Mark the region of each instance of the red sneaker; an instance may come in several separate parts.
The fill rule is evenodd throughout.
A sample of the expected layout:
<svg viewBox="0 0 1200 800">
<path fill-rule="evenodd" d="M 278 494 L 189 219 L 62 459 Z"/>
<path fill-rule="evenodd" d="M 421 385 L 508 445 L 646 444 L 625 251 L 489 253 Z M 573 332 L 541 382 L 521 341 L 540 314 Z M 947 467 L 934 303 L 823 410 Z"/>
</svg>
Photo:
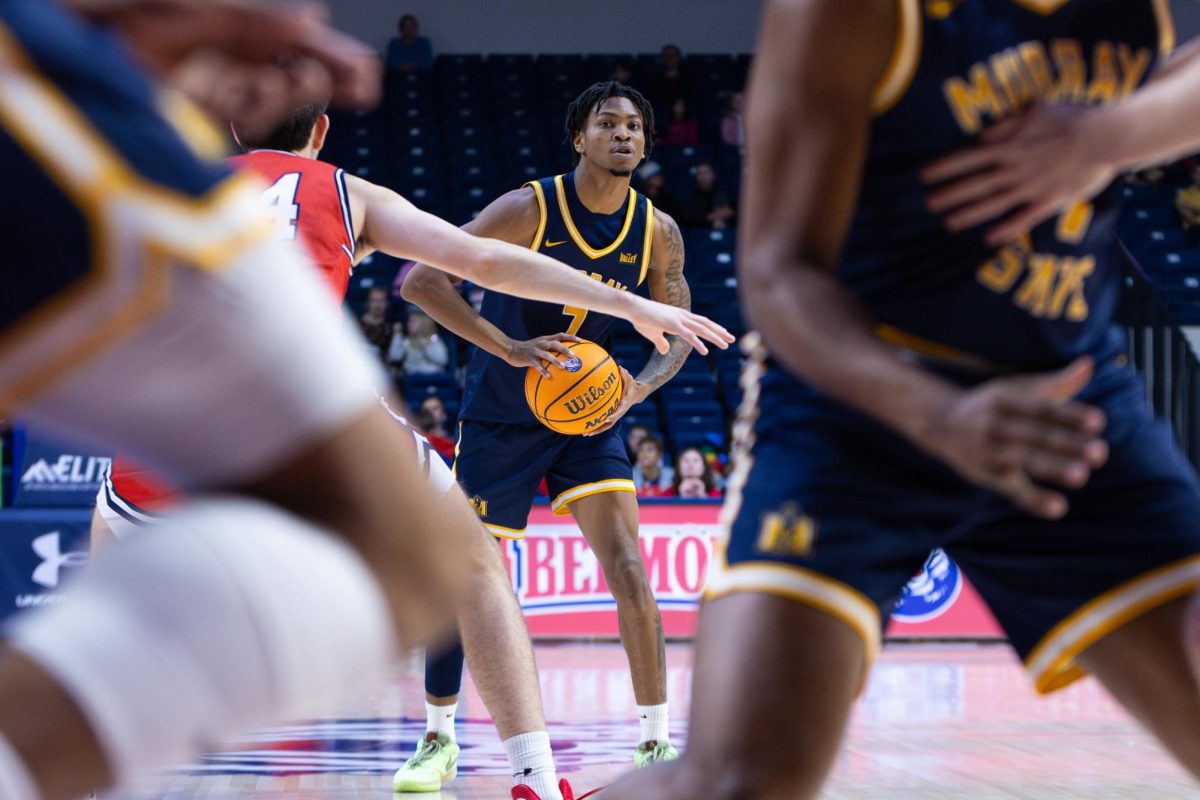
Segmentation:
<svg viewBox="0 0 1200 800">
<path fill-rule="evenodd" d="M 576 798 L 570 785 L 566 779 L 560 779 L 559 785 L 560 791 L 564 800 L 584 800 L 597 794 L 601 789 L 596 789 L 586 793 Z M 527 785 L 522 784 L 512 788 L 511 793 L 512 800 L 542 800 L 532 788 Z"/>
</svg>

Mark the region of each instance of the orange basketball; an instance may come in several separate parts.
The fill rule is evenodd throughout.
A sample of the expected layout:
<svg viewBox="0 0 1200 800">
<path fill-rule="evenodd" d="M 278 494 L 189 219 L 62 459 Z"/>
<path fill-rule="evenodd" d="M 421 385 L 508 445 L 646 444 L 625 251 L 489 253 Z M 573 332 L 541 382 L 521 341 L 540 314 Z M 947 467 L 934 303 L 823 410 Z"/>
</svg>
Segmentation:
<svg viewBox="0 0 1200 800">
<path fill-rule="evenodd" d="M 538 421 L 556 432 L 571 435 L 583 434 L 600 428 L 620 406 L 623 393 L 623 379 L 619 367 L 606 350 L 589 340 L 576 343 L 566 343 L 572 354 L 562 366 L 550 364 L 550 378 L 544 377 L 532 367 L 526 371 L 525 392 L 527 402 Z"/>
</svg>

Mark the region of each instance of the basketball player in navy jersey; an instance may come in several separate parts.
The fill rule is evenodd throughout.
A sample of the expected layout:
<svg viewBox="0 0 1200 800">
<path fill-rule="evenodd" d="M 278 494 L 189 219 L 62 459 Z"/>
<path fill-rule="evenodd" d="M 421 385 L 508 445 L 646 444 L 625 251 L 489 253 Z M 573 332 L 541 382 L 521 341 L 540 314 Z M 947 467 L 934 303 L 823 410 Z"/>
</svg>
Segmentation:
<svg viewBox="0 0 1200 800">
<path fill-rule="evenodd" d="M 601 794 L 614 800 L 690 798 L 788 800 L 818 796 L 896 597 L 933 547 L 955 558 L 1000 621 L 1040 692 L 1051 692 L 1090 672 L 1195 775 L 1200 775 L 1200 693 L 1189 660 L 1198 628 L 1187 604 L 1200 582 L 1200 486 L 1164 423 L 1153 419 L 1112 317 L 1123 271 L 1115 229 L 1120 194 L 1112 175 L 1143 160 L 1197 148 L 1196 100 L 1200 66 L 1192 57 L 1140 90 L 1174 41 L 1166 1 L 1051 0 L 943 3 L 769 0 L 752 82 L 739 268 L 744 310 L 754 326 L 726 522 L 730 527 L 709 586 L 699 632 L 689 750 L 677 763 L 629 777 Z M 1066 103 L 1068 108 L 1006 123 L 1037 101 Z M 999 122 L 982 148 L 951 156 Z M 1102 134 L 1060 135 L 1091 122 Z M 929 189 L 922 180 L 959 179 Z M 997 228 L 977 224 L 1006 213 Z"/>
<path fill-rule="evenodd" d="M 522 538 L 533 498 L 543 477 L 547 480 L 555 513 L 573 515 L 600 563 L 617 602 L 622 642 L 629 658 L 642 729 L 634 760 L 639 766 L 676 757 L 667 735 L 664 641 L 660 617 L 637 545 L 638 513 L 628 456 L 614 426 L 623 413 L 675 375 L 692 348 L 673 336 L 669 352 L 655 354 L 636 379 L 626 373 L 623 403 L 607 426 L 592 436 L 566 436 L 549 431 L 535 420 L 523 397 L 524 368 L 558 360 L 575 338 L 605 341 L 613 318 L 576 308 L 532 302 L 488 291 L 478 314 L 461 298 L 446 275 L 418 265 L 404 282 L 404 295 L 452 331 L 478 345 L 468 366 L 455 472 L 488 529 L 498 537 Z M 568 108 L 566 128 L 576 167 L 573 172 L 533 182 L 496 200 L 464 229 L 539 250 L 619 289 L 631 291 L 646 282 L 652 298 L 678 307 L 690 307 L 690 294 L 683 275 L 684 253 L 678 224 L 629 187 L 630 177 L 653 143 L 653 110 L 637 91 L 612 81 L 589 87 Z M 438 707 L 452 706 L 460 687 L 462 653 L 453 653 L 426 666 L 431 740 L 448 727 L 437 723 Z"/>
</svg>

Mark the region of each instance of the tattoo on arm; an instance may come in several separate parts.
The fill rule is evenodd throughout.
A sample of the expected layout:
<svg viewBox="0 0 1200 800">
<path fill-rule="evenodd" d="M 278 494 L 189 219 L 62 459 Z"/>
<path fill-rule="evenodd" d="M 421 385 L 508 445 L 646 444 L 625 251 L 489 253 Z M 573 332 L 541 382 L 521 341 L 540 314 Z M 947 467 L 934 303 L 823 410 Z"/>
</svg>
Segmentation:
<svg viewBox="0 0 1200 800">
<path fill-rule="evenodd" d="M 685 257 L 682 235 L 677 224 L 668 218 L 667 224 L 663 226 L 667 260 L 667 265 L 660 275 L 655 277 L 655 283 L 660 291 L 652 293 L 656 299 L 667 304 L 686 309 L 691 309 L 691 296 L 690 289 L 683 274 Z M 637 378 L 638 383 L 647 384 L 652 391 L 661 386 L 679 371 L 691 351 L 692 347 L 675 335 L 668 335 L 669 351 L 665 355 L 655 352 Z"/>
</svg>

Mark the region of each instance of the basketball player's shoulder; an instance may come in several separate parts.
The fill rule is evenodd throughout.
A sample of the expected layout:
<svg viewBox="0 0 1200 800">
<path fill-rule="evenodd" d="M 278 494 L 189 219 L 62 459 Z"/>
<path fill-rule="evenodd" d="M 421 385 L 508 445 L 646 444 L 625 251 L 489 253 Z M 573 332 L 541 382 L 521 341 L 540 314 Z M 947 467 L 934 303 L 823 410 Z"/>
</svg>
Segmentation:
<svg viewBox="0 0 1200 800">
<path fill-rule="evenodd" d="M 543 219 L 544 203 L 530 183 L 499 196 L 465 227 L 476 235 L 484 235 L 529 247 Z"/>
</svg>

